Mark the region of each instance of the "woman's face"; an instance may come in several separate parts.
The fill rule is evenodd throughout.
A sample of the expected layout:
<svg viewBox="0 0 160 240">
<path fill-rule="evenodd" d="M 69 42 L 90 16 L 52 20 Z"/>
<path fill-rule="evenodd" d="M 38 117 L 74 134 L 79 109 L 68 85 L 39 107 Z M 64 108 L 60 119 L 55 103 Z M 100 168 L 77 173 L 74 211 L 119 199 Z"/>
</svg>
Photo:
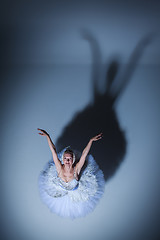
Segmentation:
<svg viewBox="0 0 160 240">
<path fill-rule="evenodd" d="M 73 158 L 71 154 L 69 153 L 64 153 L 63 159 L 63 163 L 66 165 L 68 165 L 68 166 L 73 164 Z"/>
</svg>

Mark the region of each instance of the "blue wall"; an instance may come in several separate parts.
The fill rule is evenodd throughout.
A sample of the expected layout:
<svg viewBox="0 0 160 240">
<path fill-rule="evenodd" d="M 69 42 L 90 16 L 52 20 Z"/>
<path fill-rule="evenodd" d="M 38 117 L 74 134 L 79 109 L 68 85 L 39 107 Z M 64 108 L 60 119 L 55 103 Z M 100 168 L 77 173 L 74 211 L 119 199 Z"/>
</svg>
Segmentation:
<svg viewBox="0 0 160 240">
<path fill-rule="evenodd" d="M 1 134 L 1 171 L 3 204 L 2 215 L 3 222 L 2 231 L 6 239 L 73 239 L 115 239 L 152 239 L 159 234 L 158 225 L 159 193 L 159 144 L 160 140 L 159 133 L 160 112 L 159 107 L 160 77 L 159 18 L 160 3 L 156 2 L 134 1 L 109 1 L 97 3 L 93 1 L 81 3 L 60 1 L 40 1 L 36 3 L 19 2 L 15 3 L 8 2 L 3 5 L 2 23 L 0 27 L 2 37 L 0 44 L 2 52 L 1 57 Z M 39 197 L 37 182 L 40 171 L 51 156 L 46 140 L 37 134 L 37 127 L 44 128 L 49 132 L 55 143 L 62 134 L 64 129 L 74 118 L 76 113 L 83 111 L 87 105 L 93 103 L 93 91 L 94 77 L 98 76 L 96 81 L 98 92 L 102 95 L 106 88 L 106 75 L 112 62 L 116 62 L 118 67 L 112 88 L 112 94 L 118 90 L 125 78 L 125 84 L 117 98 L 113 109 L 116 115 L 119 126 L 125 133 L 126 145 L 126 151 L 123 155 L 120 166 L 106 182 L 105 194 L 93 213 L 84 218 L 72 221 L 63 219 L 51 213 L 41 201 Z M 110 157 L 102 155 L 104 159 Z M 93 59 L 95 64 L 93 69 Z"/>
</svg>

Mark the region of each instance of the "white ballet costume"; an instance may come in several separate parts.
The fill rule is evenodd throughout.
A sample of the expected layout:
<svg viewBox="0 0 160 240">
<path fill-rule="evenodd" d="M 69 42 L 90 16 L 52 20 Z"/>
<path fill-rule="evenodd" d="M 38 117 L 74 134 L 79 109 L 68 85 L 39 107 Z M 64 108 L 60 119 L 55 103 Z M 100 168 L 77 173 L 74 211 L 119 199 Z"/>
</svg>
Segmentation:
<svg viewBox="0 0 160 240">
<path fill-rule="evenodd" d="M 103 173 L 99 168 L 97 164 L 92 155 L 88 155 L 86 159 L 85 168 L 81 170 L 80 176 L 78 181 L 75 177 L 69 182 L 65 182 L 59 177 L 53 160 L 47 163 L 44 169 L 41 173 L 39 177 L 39 190 L 42 201 L 47 205 L 51 212 L 55 213 L 59 216 L 72 219 L 86 216 L 89 213 L 93 211 L 104 192 L 105 181 L 104 178 Z M 58 157 L 63 164 L 63 154 L 66 149 L 63 149 L 58 155 Z M 76 155 L 79 157 L 79 153 L 77 151 Z"/>
</svg>

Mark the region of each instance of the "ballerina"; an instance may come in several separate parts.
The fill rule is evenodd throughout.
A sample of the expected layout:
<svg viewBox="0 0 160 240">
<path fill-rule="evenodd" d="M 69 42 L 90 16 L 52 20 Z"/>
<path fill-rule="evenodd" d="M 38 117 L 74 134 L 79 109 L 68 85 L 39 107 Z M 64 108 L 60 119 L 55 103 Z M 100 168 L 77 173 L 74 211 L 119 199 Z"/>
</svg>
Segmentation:
<svg viewBox="0 0 160 240">
<path fill-rule="evenodd" d="M 53 212 L 62 217 L 76 218 L 85 216 L 89 213 L 93 211 L 99 200 L 103 196 L 105 181 L 104 182 L 103 172 L 99 168 L 97 164 L 92 155 L 88 155 L 93 142 L 102 139 L 102 133 L 101 133 L 90 139 L 87 145 L 81 155 L 78 151 L 74 151 L 68 147 L 64 149 L 59 153 L 57 154 L 56 148 L 51 139 L 48 133 L 44 130 L 38 128 L 39 134 L 46 137 L 51 151 L 52 152 L 53 160 L 47 163 L 44 170 L 41 173 L 39 179 L 39 189 L 42 200 L 49 208 Z"/>
</svg>

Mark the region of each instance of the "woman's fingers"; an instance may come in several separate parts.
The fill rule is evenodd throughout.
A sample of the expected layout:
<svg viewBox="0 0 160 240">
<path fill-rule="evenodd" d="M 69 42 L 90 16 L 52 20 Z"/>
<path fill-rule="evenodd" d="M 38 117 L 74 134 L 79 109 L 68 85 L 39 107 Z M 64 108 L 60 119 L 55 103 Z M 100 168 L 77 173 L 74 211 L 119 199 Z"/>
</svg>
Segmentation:
<svg viewBox="0 0 160 240">
<path fill-rule="evenodd" d="M 101 136 L 97 137 L 96 136 L 95 140 L 98 140 L 102 138 Z"/>
<path fill-rule="evenodd" d="M 104 134 L 102 133 L 101 133 L 96 136 L 102 136 Z"/>
<path fill-rule="evenodd" d="M 95 141 L 99 140 L 103 137 L 101 132 L 100 134 L 99 134 L 92 138 L 93 141 Z"/>
<path fill-rule="evenodd" d="M 37 128 L 37 130 L 41 131 L 37 134 L 44 135 L 42 136 L 47 135 L 47 132 L 45 130 Z"/>
<path fill-rule="evenodd" d="M 45 130 L 38 128 L 36 129 L 40 131 L 42 132 L 45 132 Z"/>
<path fill-rule="evenodd" d="M 102 133 L 99 134 L 94 137 L 98 138 L 102 138 Z"/>
<path fill-rule="evenodd" d="M 46 133 L 46 131 L 42 129 L 37 128 L 38 130 L 44 133 Z"/>
<path fill-rule="evenodd" d="M 101 133 L 96 136 L 96 140 L 98 140 L 102 138 L 103 137 L 103 133 Z"/>
</svg>

